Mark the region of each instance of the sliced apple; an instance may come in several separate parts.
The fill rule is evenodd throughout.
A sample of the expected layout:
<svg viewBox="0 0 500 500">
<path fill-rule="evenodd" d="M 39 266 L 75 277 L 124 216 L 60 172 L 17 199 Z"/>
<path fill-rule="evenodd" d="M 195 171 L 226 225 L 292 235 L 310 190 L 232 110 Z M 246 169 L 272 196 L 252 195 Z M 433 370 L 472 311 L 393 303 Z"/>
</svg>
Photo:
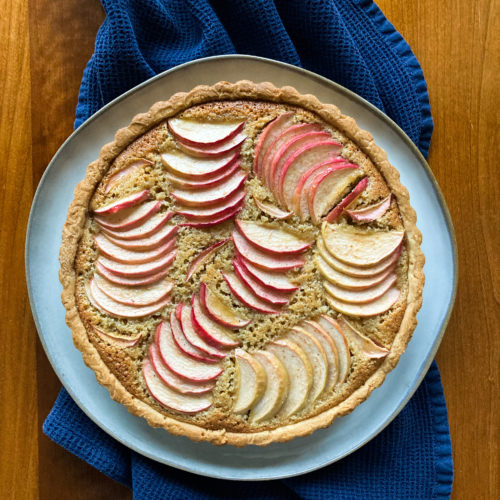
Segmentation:
<svg viewBox="0 0 500 500">
<path fill-rule="evenodd" d="M 266 270 L 285 271 L 301 267 L 305 264 L 305 260 L 301 257 L 293 255 L 291 256 L 282 254 L 281 256 L 269 254 L 260 250 L 251 244 L 237 231 L 233 231 L 232 238 L 235 248 L 240 255 L 245 259 L 255 265 Z"/>
<path fill-rule="evenodd" d="M 312 385 L 313 371 L 309 359 L 300 346 L 294 342 L 288 339 L 278 339 L 268 344 L 266 350 L 276 355 L 283 363 L 288 373 L 290 383 L 288 395 L 281 408 L 278 415 L 284 418 L 288 418 L 303 409 L 307 401 Z"/>
<path fill-rule="evenodd" d="M 230 328 L 242 328 L 250 324 L 251 320 L 242 317 L 238 314 L 230 307 L 220 299 L 220 297 L 213 292 L 203 281 L 200 285 L 200 299 L 203 306 L 208 315 L 215 321 L 224 326 Z"/>
<path fill-rule="evenodd" d="M 197 147 L 214 146 L 230 139 L 241 131 L 245 123 L 244 121 L 234 123 L 222 122 L 200 122 L 195 120 L 178 118 L 172 118 L 168 120 L 168 127 L 173 136 L 178 140 L 186 144 Z"/>
<path fill-rule="evenodd" d="M 118 276 L 129 278 L 141 278 L 159 273 L 172 264 L 176 256 L 176 251 L 172 251 L 159 259 L 149 262 L 141 264 L 129 264 L 119 263 L 102 256 L 98 257 L 98 262 L 108 271 Z"/>
<path fill-rule="evenodd" d="M 191 302 L 192 310 L 192 322 L 199 335 L 206 341 L 219 349 L 226 348 L 230 348 L 238 346 L 240 342 L 233 338 L 231 330 L 223 326 L 217 322 L 211 319 L 209 315 L 205 312 L 202 306 L 198 295 L 193 293 Z"/>
<path fill-rule="evenodd" d="M 188 179 L 172 174 L 167 174 L 166 178 L 175 186 L 182 189 L 204 189 L 215 186 L 228 178 L 236 172 L 240 166 L 239 161 L 234 162 L 220 173 L 217 173 L 217 175 L 208 177 L 208 178 L 199 180 L 195 179 Z"/>
<path fill-rule="evenodd" d="M 172 371 L 179 376 L 193 382 L 205 382 L 213 380 L 219 376 L 223 370 L 218 364 L 206 363 L 188 356 L 179 349 L 174 341 L 169 323 L 161 322 L 157 328 L 155 336 L 155 342 L 159 350 L 163 363 Z"/>
<path fill-rule="evenodd" d="M 310 132 L 321 132 L 322 128 L 319 124 L 299 123 L 290 126 L 282 131 L 273 141 L 269 146 L 263 158 L 262 165 L 262 178 L 267 186 L 271 189 L 273 184 L 273 179 L 274 171 L 283 147 L 290 141 L 297 137 Z"/>
<path fill-rule="evenodd" d="M 231 272 L 221 273 L 231 291 L 242 303 L 258 312 L 269 314 L 278 314 L 281 312 L 281 308 L 273 305 L 258 298 L 240 279 L 237 275 Z"/>
<path fill-rule="evenodd" d="M 330 335 L 336 346 L 338 354 L 339 368 L 339 373 L 338 384 L 342 384 L 346 379 L 349 373 L 351 364 L 351 357 L 349 347 L 347 341 L 340 328 L 340 327 L 336 321 L 327 315 L 322 315 L 317 319 L 317 324 Z"/>
<path fill-rule="evenodd" d="M 276 137 L 280 135 L 282 131 L 289 127 L 293 121 L 294 113 L 290 111 L 282 114 L 266 125 L 260 135 L 254 151 L 254 160 L 253 169 L 255 177 L 261 177 L 262 171 L 262 161 L 269 147 Z"/>
<path fill-rule="evenodd" d="M 219 203 L 229 198 L 242 187 L 247 178 L 247 174 L 243 170 L 239 170 L 237 173 L 227 180 L 216 186 L 211 188 L 197 191 L 185 190 L 175 190 L 171 191 L 171 195 L 180 203 L 189 206 L 194 206 L 199 207 Z"/>
<path fill-rule="evenodd" d="M 367 277 L 355 277 L 343 274 L 329 265 L 321 255 L 317 255 L 314 261 L 317 268 L 323 277 L 335 286 L 354 291 L 365 290 L 375 286 L 384 281 L 394 269 L 393 266 L 389 267 L 384 271 L 382 273 Z"/>
<path fill-rule="evenodd" d="M 365 267 L 373 266 L 379 263 L 397 251 L 403 240 L 404 236 L 404 231 L 390 231 L 368 230 L 347 226 L 332 225 L 324 222 L 322 228 L 322 234 L 325 245 L 328 251 L 337 259 L 352 266 Z"/>
<path fill-rule="evenodd" d="M 326 290 L 334 299 L 353 304 L 363 304 L 372 302 L 386 293 L 397 281 L 397 277 L 395 273 L 390 273 L 383 281 L 376 285 L 367 289 L 361 290 L 349 290 L 338 287 L 330 282 L 324 281 L 323 284 Z"/>
<path fill-rule="evenodd" d="M 339 357 L 337 348 L 331 336 L 315 321 L 305 320 L 299 325 L 304 329 L 314 336 L 321 343 L 326 355 L 328 366 L 328 374 L 325 386 L 325 392 L 331 392 L 337 384 L 339 376 Z"/>
<path fill-rule="evenodd" d="M 241 203 L 231 211 L 221 216 L 216 217 L 210 220 L 201 220 L 189 222 L 182 223 L 179 225 L 183 227 L 204 228 L 211 227 L 225 222 L 233 218 L 241 211 L 243 207 L 243 203 Z"/>
<path fill-rule="evenodd" d="M 359 349 L 366 357 L 376 359 L 385 357 L 390 351 L 382 345 L 364 335 L 352 325 L 340 314 L 336 320 L 345 336 L 358 345 Z"/>
<path fill-rule="evenodd" d="M 183 305 L 180 311 L 180 324 L 185 337 L 190 344 L 204 353 L 204 354 L 215 358 L 222 359 L 226 356 L 226 353 L 207 343 L 199 334 L 192 321 L 192 311 L 191 307 L 187 305 Z"/>
<path fill-rule="evenodd" d="M 87 295 L 92 305 L 107 314 L 112 316 L 124 318 L 138 318 L 151 315 L 161 310 L 170 302 L 169 296 L 151 305 L 141 306 L 131 306 L 116 301 L 112 299 L 105 294 L 98 288 L 94 279 L 91 279 L 87 288 Z"/>
<path fill-rule="evenodd" d="M 163 383 L 175 391 L 184 394 L 203 394 L 212 391 L 215 385 L 215 381 L 199 382 L 192 382 L 180 377 L 173 372 L 164 364 L 158 349 L 157 345 L 154 343 L 149 346 L 149 360 L 150 360 L 154 370 Z"/>
<path fill-rule="evenodd" d="M 139 192 L 134 193 L 128 196 L 115 201 L 98 209 L 94 210 L 94 214 L 102 215 L 106 215 L 113 214 L 120 211 L 124 209 L 133 207 L 141 203 L 151 197 L 151 193 L 147 189 Z"/>
<path fill-rule="evenodd" d="M 133 336 L 128 337 L 124 336 L 119 336 L 106 333 L 99 329 L 95 327 L 92 328 L 96 335 L 104 341 L 115 345 L 121 348 L 125 348 L 134 347 L 141 340 L 143 336 L 142 332 Z"/>
<path fill-rule="evenodd" d="M 167 297 L 173 288 L 173 282 L 165 279 L 148 286 L 136 287 L 125 286 L 114 284 L 96 272 L 93 278 L 97 287 L 106 295 L 115 301 L 124 304 L 132 306 L 147 306 L 152 305 Z"/>
<path fill-rule="evenodd" d="M 269 203 L 263 202 L 254 197 L 254 201 L 256 205 L 261 211 L 270 216 L 279 220 L 287 219 L 289 217 L 294 214 L 290 211 L 286 212 L 282 210 L 274 205 Z"/>
<path fill-rule="evenodd" d="M 318 223 L 322 216 L 330 210 L 332 206 L 337 204 L 350 185 L 358 180 L 363 174 L 362 170 L 355 165 L 345 164 L 340 164 L 337 166 L 332 166 L 314 179 L 310 189 L 308 201 L 309 205 L 309 212 L 313 222 Z"/>
<path fill-rule="evenodd" d="M 151 250 L 141 251 L 128 250 L 115 244 L 103 234 L 101 233 L 95 235 L 94 240 L 100 252 L 101 253 L 114 261 L 130 264 L 141 264 L 156 260 L 172 250 L 175 246 L 175 239 L 171 239 L 156 248 Z"/>
<path fill-rule="evenodd" d="M 181 215 L 189 219 L 194 219 L 198 220 L 205 219 L 213 219 L 224 215 L 233 210 L 242 203 L 245 197 L 246 193 L 243 189 L 240 189 L 227 199 L 220 203 L 203 207 L 180 207 L 176 210 L 176 214 Z"/>
<path fill-rule="evenodd" d="M 174 341 L 179 349 L 186 355 L 204 362 L 213 363 L 219 362 L 220 358 L 215 358 L 207 354 L 190 344 L 183 332 L 181 324 L 183 303 L 179 303 L 175 310 L 170 312 L 170 327 Z"/>
<path fill-rule="evenodd" d="M 175 152 L 168 152 L 161 155 L 162 161 L 167 170 L 175 175 L 197 180 L 205 179 L 221 173 L 238 159 L 240 153 L 229 153 L 226 155 L 215 158 L 194 158 L 177 151 Z"/>
<path fill-rule="evenodd" d="M 239 255 L 239 263 L 253 278 L 263 286 L 278 292 L 284 293 L 296 291 L 299 287 L 295 285 L 281 272 L 273 272 L 265 271 L 257 267 Z"/>
<path fill-rule="evenodd" d="M 321 344 L 314 335 L 299 326 L 295 326 L 286 334 L 286 338 L 291 340 L 301 347 L 308 358 L 312 368 L 312 383 L 308 398 L 307 404 L 312 405 L 324 391 L 326 385 L 328 374 L 328 362 L 325 350 Z"/>
<path fill-rule="evenodd" d="M 325 297 L 329 305 L 335 310 L 346 315 L 358 317 L 369 317 L 381 314 L 392 308 L 399 298 L 400 292 L 396 287 L 392 287 L 383 295 L 377 299 L 371 302 L 362 304 L 355 304 L 343 302 L 328 295 Z"/>
<path fill-rule="evenodd" d="M 221 240 L 213 244 L 206 248 L 196 256 L 191 263 L 188 269 L 185 280 L 187 283 L 192 276 L 194 274 L 200 270 L 206 263 L 218 250 L 221 246 L 230 241 L 230 238 L 226 238 L 228 239 Z"/>
<path fill-rule="evenodd" d="M 203 158 L 207 158 L 220 157 L 236 150 L 239 151 L 243 143 L 247 137 L 245 133 L 240 133 L 227 141 L 213 146 L 199 146 L 197 147 L 188 145 L 181 142 L 177 143 L 180 149 L 191 156 Z"/>
<path fill-rule="evenodd" d="M 140 158 L 134 160 L 125 167 L 114 174 L 110 178 L 107 182 L 104 190 L 105 194 L 112 190 L 115 186 L 121 183 L 123 179 L 131 175 L 136 173 L 143 167 L 147 165 L 154 165 L 151 161 L 145 159 Z"/>
<path fill-rule="evenodd" d="M 337 220 L 343 212 L 345 208 L 355 200 L 366 188 L 369 182 L 367 176 L 360 181 L 356 185 L 350 192 L 333 208 L 325 218 L 326 221 L 331 223 Z"/>
<path fill-rule="evenodd" d="M 233 267 L 241 282 L 243 282 L 252 293 L 262 301 L 278 306 L 287 304 L 289 300 L 288 295 L 275 291 L 264 286 L 256 280 L 253 277 L 244 267 L 241 263 L 240 257 L 233 260 Z"/>
<path fill-rule="evenodd" d="M 102 227 L 105 233 L 113 238 L 120 239 L 120 241 L 141 239 L 146 238 L 151 236 L 165 226 L 167 222 L 171 219 L 174 213 L 169 211 L 169 212 L 156 213 L 143 222 L 137 227 L 128 230 L 120 231 L 115 231 Z"/>
<path fill-rule="evenodd" d="M 267 382 L 267 378 L 265 370 L 256 358 L 242 349 L 235 349 L 236 370 L 235 383 L 237 387 L 237 391 L 233 408 L 233 413 L 240 414 L 245 413 L 253 407 L 262 397 L 266 388 Z"/>
<path fill-rule="evenodd" d="M 155 283 L 160 280 L 166 277 L 170 272 L 168 268 L 163 269 L 156 274 L 148 275 L 144 277 L 136 278 L 128 278 L 116 275 L 108 270 L 97 260 L 95 263 L 95 268 L 98 273 L 104 277 L 110 282 L 118 285 L 127 286 L 138 286 L 149 285 Z"/>
<path fill-rule="evenodd" d="M 295 187 L 299 182 L 302 176 L 312 165 L 324 162 L 333 159 L 339 152 L 342 147 L 339 143 L 330 139 L 324 139 L 317 142 L 310 143 L 295 151 L 285 162 L 281 170 L 279 179 L 277 180 L 279 188 L 276 192 L 279 200 L 288 209 L 292 209 L 292 200 Z"/>
<path fill-rule="evenodd" d="M 135 206 L 124 209 L 117 213 L 108 215 L 96 215 L 94 218 L 104 229 L 116 232 L 127 231 L 140 225 L 159 211 L 162 206 L 162 202 L 153 200 L 137 206 Z"/>
<path fill-rule="evenodd" d="M 314 131 L 297 135 L 284 144 L 276 154 L 272 162 L 269 179 L 271 184 L 269 186 L 270 190 L 279 198 L 281 174 L 285 164 L 298 151 L 310 144 L 316 143 L 323 140 L 327 140 L 331 137 L 327 132 L 321 131 Z"/>
<path fill-rule="evenodd" d="M 111 241 L 114 244 L 124 249 L 131 251 L 151 251 L 173 240 L 176 236 L 178 231 L 178 225 L 170 226 L 165 225 L 153 234 L 144 238 L 129 240 L 116 238 L 105 232 L 107 239 Z"/>
<path fill-rule="evenodd" d="M 288 255 L 301 253 L 308 249 L 312 244 L 285 230 L 267 226 L 251 221 L 236 220 L 236 225 L 243 236 L 252 244 L 260 250 L 277 254 L 283 254 Z"/>
<path fill-rule="evenodd" d="M 309 193 L 312 185 L 317 176 L 321 174 L 330 167 L 343 165 L 347 164 L 342 157 L 338 156 L 334 158 L 312 166 L 303 174 L 295 186 L 292 198 L 292 209 L 295 214 L 299 215 L 302 221 L 306 220 L 310 217 L 309 208 Z"/>
<path fill-rule="evenodd" d="M 146 358 L 143 363 L 142 372 L 147 389 L 153 398 L 162 405 L 168 408 L 181 413 L 190 414 L 198 413 L 209 408 L 212 403 L 211 398 L 208 394 L 196 395 L 182 394 L 168 387 L 158 376 L 154 370 L 150 361 Z"/>
<path fill-rule="evenodd" d="M 344 210 L 354 221 L 361 222 L 370 222 L 375 220 L 383 216 L 389 208 L 391 203 L 391 194 L 379 202 L 366 207 L 354 210 Z"/>
<path fill-rule="evenodd" d="M 290 382 L 287 370 L 278 357 L 270 352 L 264 351 L 258 351 L 252 354 L 263 368 L 266 374 L 267 384 L 263 395 L 256 403 L 251 410 L 249 420 L 254 423 L 258 423 L 273 418 L 279 411 L 288 395 Z"/>
<path fill-rule="evenodd" d="M 334 269 L 339 272 L 349 276 L 363 278 L 371 278 L 384 272 L 388 269 L 396 265 L 397 261 L 399 258 L 402 250 L 401 245 L 395 252 L 385 259 L 372 266 L 363 268 L 353 266 L 343 263 L 331 255 L 328 251 L 325 245 L 322 237 L 318 237 L 317 244 L 318 251 L 323 259 Z"/>
</svg>

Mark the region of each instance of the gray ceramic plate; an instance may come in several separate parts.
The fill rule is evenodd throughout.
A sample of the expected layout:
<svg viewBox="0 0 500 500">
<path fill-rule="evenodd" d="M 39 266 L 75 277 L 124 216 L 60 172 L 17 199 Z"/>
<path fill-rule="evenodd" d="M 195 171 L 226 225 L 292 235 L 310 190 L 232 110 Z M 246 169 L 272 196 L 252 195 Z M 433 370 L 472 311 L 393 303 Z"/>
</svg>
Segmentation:
<svg viewBox="0 0 500 500">
<path fill-rule="evenodd" d="M 247 56 L 224 56 L 195 61 L 167 71 L 129 91 L 100 110 L 71 135 L 51 161 L 38 187 L 31 210 L 26 243 L 26 272 L 31 306 L 42 344 L 55 371 L 74 400 L 91 419 L 109 434 L 130 448 L 159 462 L 202 475 L 227 479 L 262 480 L 288 477 L 314 470 L 341 459 L 366 443 L 376 435 L 399 413 L 421 382 L 438 348 L 454 301 L 457 271 L 454 232 L 445 203 L 427 163 L 406 135 L 386 116 L 361 98 L 327 79 L 295 67 L 269 60 Z M 346 114 L 354 117 L 360 127 L 370 131 L 378 144 L 387 151 L 390 162 L 400 170 L 402 183 L 409 189 L 412 204 L 418 213 L 418 225 L 423 235 L 423 250 L 426 254 L 424 301 L 418 317 L 419 323 L 407 350 L 394 371 L 390 373 L 383 385 L 351 414 L 336 421 L 328 428 L 290 442 L 261 448 L 252 446 L 240 449 L 229 446 L 218 447 L 205 443 L 195 443 L 183 437 L 174 437 L 162 430 L 150 428 L 143 419 L 131 415 L 125 408 L 112 400 L 107 390 L 98 384 L 92 371 L 84 365 L 80 353 L 73 345 L 70 331 L 64 321 L 64 310 L 59 297 L 61 289 L 58 279 L 58 253 L 67 209 L 73 197 L 73 188 L 85 175 L 87 165 L 98 157 L 101 146 L 112 140 L 116 130 L 127 125 L 135 114 L 146 111 L 156 101 L 168 99 L 175 92 L 186 91 L 199 84 L 211 84 L 223 79 L 229 81 L 244 79 L 273 82 L 277 86 L 292 85 L 302 93 L 312 93 L 325 103 L 334 103 Z"/>
</svg>

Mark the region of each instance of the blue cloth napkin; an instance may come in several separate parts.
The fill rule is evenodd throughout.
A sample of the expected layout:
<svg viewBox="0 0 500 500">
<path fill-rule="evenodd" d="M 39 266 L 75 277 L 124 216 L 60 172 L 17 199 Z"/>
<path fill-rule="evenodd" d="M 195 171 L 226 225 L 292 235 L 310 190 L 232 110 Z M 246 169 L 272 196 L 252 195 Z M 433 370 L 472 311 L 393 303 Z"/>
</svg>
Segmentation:
<svg viewBox="0 0 500 500">
<path fill-rule="evenodd" d="M 75 128 L 105 104 L 132 87 L 160 72 L 187 61 L 206 56 L 235 53 L 251 54 L 276 59 L 312 70 L 345 86 L 364 97 L 386 113 L 401 126 L 422 152 L 427 155 L 433 126 L 426 85 L 419 63 L 404 40 L 371 0 L 203 0 L 102 0 L 107 16 L 97 35 L 95 51 L 85 70 L 76 111 Z M 453 469 L 447 413 L 438 369 L 434 362 L 421 386 L 402 412 L 382 433 L 361 449 L 339 462 L 307 475 L 287 480 L 237 485 L 233 482 L 198 477 L 154 462 L 126 448 L 111 438 L 85 416 L 63 389 L 44 424 L 44 431 L 50 438 L 112 478 L 130 487 L 136 499 L 274 499 L 283 498 L 326 499 L 425 499 L 448 498 L 452 489 Z"/>
</svg>

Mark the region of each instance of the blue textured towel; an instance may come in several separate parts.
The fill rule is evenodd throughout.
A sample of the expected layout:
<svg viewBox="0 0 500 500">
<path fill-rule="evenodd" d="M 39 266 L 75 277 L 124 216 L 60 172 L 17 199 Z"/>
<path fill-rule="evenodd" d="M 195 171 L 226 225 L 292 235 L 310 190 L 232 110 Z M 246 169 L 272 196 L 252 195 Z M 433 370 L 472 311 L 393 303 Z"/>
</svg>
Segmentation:
<svg viewBox="0 0 500 500">
<path fill-rule="evenodd" d="M 370 101 L 400 125 L 426 156 L 433 127 L 425 81 L 418 62 L 407 44 L 374 3 L 368 0 L 164 0 L 102 0 L 107 16 L 97 36 L 95 51 L 84 73 L 76 115 L 76 127 L 106 103 L 142 81 L 176 65 L 197 58 L 219 54 L 244 53 L 276 59 L 312 70 L 349 88 Z M 63 389 L 44 425 L 44 431 L 50 438 L 112 478 L 132 487 L 136 499 L 211 499 L 234 498 L 237 490 L 239 498 L 271 499 L 284 498 L 327 499 L 423 499 L 448 498 L 452 489 L 453 469 L 446 407 L 437 365 L 433 363 L 421 386 L 406 407 L 386 430 L 364 447 L 336 464 L 298 478 L 235 487 L 234 482 L 202 478 L 158 464 L 131 451 L 112 439 L 85 416 Z"/>
</svg>

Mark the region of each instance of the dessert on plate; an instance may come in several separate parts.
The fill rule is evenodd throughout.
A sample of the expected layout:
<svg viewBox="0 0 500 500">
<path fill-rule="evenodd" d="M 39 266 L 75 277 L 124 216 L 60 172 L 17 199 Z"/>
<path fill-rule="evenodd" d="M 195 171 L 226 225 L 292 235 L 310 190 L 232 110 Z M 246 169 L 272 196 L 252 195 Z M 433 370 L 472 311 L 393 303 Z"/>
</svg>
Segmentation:
<svg viewBox="0 0 500 500">
<path fill-rule="evenodd" d="M 368 132 L 360 130 L 352 118 L 342 115 L 338 108 L 289 87 L 275 88 L 271 83 L 239 82 L 200 86 L 153 105 L 147 113 L 138 115 L 107 144 L 77 187 L 63 231 L 60 276 L 67 322 L 85 361 L 114 399 L 151 424 L 175 434 L 219 444 L 264 445 L 308 434 L 331 423 L 363 402 L 396 364 L 411 338 L 422 299 L 424 258 L 420 248 L 421 237 L 406 188 L 399 182 L 399 175 Z"/>
</svg>

